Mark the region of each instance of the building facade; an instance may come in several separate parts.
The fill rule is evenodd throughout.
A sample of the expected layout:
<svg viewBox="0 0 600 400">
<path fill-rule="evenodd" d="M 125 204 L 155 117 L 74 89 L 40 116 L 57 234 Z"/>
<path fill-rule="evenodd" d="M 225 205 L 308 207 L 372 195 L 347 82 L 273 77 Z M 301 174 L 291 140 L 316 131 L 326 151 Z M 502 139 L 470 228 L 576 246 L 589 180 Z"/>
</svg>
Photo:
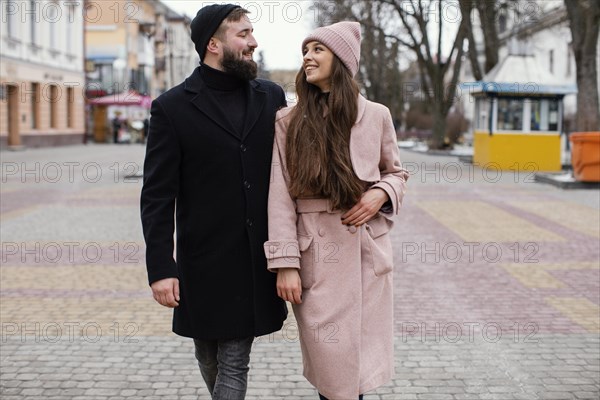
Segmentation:
<svg viewBox="0 0 600 400">
<path fill-rule="evenodd" d="M 155 57 L 154 56 L 154 10 L 149 1 L 136 1 L 116 0 L 114 1 L 88 1 L 89 15 L 85 22 L 86 57 L 86 70 L 88 82 L 88 96 L 93 97 L 125 92 L 132 89 L 140 93 L 152 93 Z"/>
<path fill-rule="evenodd" d="M 175 86 L 184 81 L 193 71 L 199 64 L 199 56 L 191 40 L 191 19 L 186 16 L 173 16 L 167 19 L 167 48 L 166 83 L 167 89 Z"/>
<path fill-rule="evenodd" d="M 86 39 L 86 67 L 88 82 L 88 95 L 93 96 L 104 95 L 134 90 L 141 94 L 148 95 L 154 98 L 183 80 L 193 70 L 198 58 L 190 38 L 190 19 L 179 15 L 158 0 L 116 0 L 89 2 L 89 6 L 97 8 L 97 17 L 86 19 L 85 35 Z"/>
<path fill-rule="evenodd" d="M 158 2 L 156 5 L 156 24 L 157 28 L 155 36 L 155 45 L 156 59 L 155 68 L 157 88 L 157 95 L 177 85 L 185 80 L 199 64 L 199 57 L 191 40 L 191 19 L 186 16 L 182 16 L 170 9 L 162 3 Z"/>
<path fill-rule="evenodd" d="M 83 24 L 85 9 L 82 1 L 35 0 L 1 0 L 0 5 L 0 56 L 2 60 L 0 64 L 0 146 L 14 148 L 59 145 L 83 143 L 85 134 L 85 86 Z"/>
<path fill-rule="evenodd" d="M 509 3 L 508 7 L 500 12 L 497 19 L 497 27 L 500 41 L 499 54 L 499 60 L 503 60 L 509 55 L 521 55 L 525 54 L 535 58 L 546 73 L 552 74 L 557 80 L 566 85 L 576 85 L 576 64 L 571 44 L 572 38 L 566 9 L 562 0 L 531 0 L 533 1 Z M 573 119 L 576 111 L 576 94 L 569 94 L 564 97 L 564 114 L 567 125 L 569 120 Z M 484 52 L 481 28 L 476 26 L 474 30 L 478 55 L 482 56 Z M 465 103 L 464 108 L 470 120 L 474 119 L 472 104 L 473 100 L 468 95 L 461 98 Z M 461 82 L 470 82 L 474 80 L 469 62 L 465 62 Z M 597 48 L 598 64 L 600 66 L 600 41 Z M 598 74 L 598 88 L 600 96 L 600 74 Z M 474 22 L 479 18 L 472 18 Z M 483 65 L 482 59 L 479 65 Z"/>
</svg>

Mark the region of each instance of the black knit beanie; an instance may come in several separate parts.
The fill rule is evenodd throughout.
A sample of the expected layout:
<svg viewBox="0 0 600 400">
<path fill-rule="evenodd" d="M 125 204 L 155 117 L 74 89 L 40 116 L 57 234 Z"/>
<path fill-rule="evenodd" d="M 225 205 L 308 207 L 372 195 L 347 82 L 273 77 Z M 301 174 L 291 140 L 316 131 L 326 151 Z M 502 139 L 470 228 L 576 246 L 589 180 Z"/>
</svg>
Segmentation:
<svg viewBox="0 0 600 400">
<path fill-rule="evenodd" d="M 217 4 L 215 4 L 204 7 L 199 10 L 196 16 L 191 23 L 191 38 L 195 45 L 195 48 L 200 57 L 200 61 L 202 62 L 206 52 L 206 48 L 211 38 L 217 30 L 222 22 L 229 14 L 232 11 L 241 6 L 230 4 L 221 5 Z"/>
</svg>

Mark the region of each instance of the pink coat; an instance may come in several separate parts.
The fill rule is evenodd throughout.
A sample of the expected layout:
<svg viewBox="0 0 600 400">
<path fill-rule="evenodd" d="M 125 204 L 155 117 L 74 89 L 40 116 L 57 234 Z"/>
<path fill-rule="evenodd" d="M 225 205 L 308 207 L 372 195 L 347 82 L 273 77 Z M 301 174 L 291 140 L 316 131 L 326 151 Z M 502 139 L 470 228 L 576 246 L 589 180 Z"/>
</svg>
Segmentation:
<svg viewBox="0 0 600 400">
<path fill-rule="evenodd" d="M 305 377 L 328 399 L 352 399 L 389 381 L 393 374 L 393 264 L 391 243 L 388 233 L 393 224 L 390 214 L 381 213 L 368 223 L 358 228 L 341 225 L 340 211 L 332 210 L 325 199 L 295 199 L 289 196 L 285 163 L 285 144 L 290 107 L 277 112 L 271 181 L 268 206 L 269 228 L 269 241 L 264 245 L 270 271 L 275 271 L 279 268 L 299 268 L 303 287 L 302 304 L 294 306 L 294 314 L 298 322 Z M 401 205 L 408 173 L 401 167 L 395 132 L 389 111 L 386 107 L 359 96 L 357 121 L 351 132 L 350 150 L 352 163 L 357 176 L 368 184 L 385 190 L 391 200 L 391 213 L 398 214 Z"/>
</svg>

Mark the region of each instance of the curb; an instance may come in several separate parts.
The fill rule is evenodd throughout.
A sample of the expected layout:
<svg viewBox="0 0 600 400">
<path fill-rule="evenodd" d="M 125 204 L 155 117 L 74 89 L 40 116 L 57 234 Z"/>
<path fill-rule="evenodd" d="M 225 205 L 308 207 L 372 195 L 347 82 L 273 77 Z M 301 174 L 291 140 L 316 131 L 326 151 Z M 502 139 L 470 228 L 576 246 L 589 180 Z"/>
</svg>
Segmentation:
<svg viewBox="0 0 600 400">
<path fill-rule="evenodd" d="M 537 182 L 549 184 L 562 189 L 600 189 L 600 182 L 584 182 L 576 181 L 570 174 L 558 173 L 536 173 L 533 179 Z"/>
</svg>

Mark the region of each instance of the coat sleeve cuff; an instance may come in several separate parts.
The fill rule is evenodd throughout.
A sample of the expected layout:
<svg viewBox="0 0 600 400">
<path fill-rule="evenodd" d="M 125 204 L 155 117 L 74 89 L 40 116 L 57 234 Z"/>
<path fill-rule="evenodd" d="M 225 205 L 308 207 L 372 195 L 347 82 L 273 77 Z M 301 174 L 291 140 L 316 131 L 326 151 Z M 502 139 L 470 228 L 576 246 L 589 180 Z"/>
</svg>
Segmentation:
<svg viewBox="0 0 600 400">
<path fill-rule="evenodd" d="M 267 268 L 271 271 L 275 272 L 278 268 L 300 268 L 299 260 L 300 256 L 298 240 L 288 239 L 289 240 L 268 241 L 264 243 L 264 249 L 267 262 Z"/>
<path fill-rule="evenodd" d="M 170 278 L 179 278 L 178 274 L 177 267 L 174 261 L 170 265 L 165 263 L 168 266 L 165 268 L 148 268 L 148 280 L 150 286 L 155 282 L 165 279 Z"/>
<path fill-rule="evenodd" d="M 387 213 L 392 212 L 394 215 L 399 213 L 398 196 L 392 185 L 385 181 L 381 181 L 370 187 L 373 188 L 378 188 L 384 190 L 388 194 L 390 201 L 384 204 L 385 209 L 382 209 L 382 211 Z"/>
</svg>

